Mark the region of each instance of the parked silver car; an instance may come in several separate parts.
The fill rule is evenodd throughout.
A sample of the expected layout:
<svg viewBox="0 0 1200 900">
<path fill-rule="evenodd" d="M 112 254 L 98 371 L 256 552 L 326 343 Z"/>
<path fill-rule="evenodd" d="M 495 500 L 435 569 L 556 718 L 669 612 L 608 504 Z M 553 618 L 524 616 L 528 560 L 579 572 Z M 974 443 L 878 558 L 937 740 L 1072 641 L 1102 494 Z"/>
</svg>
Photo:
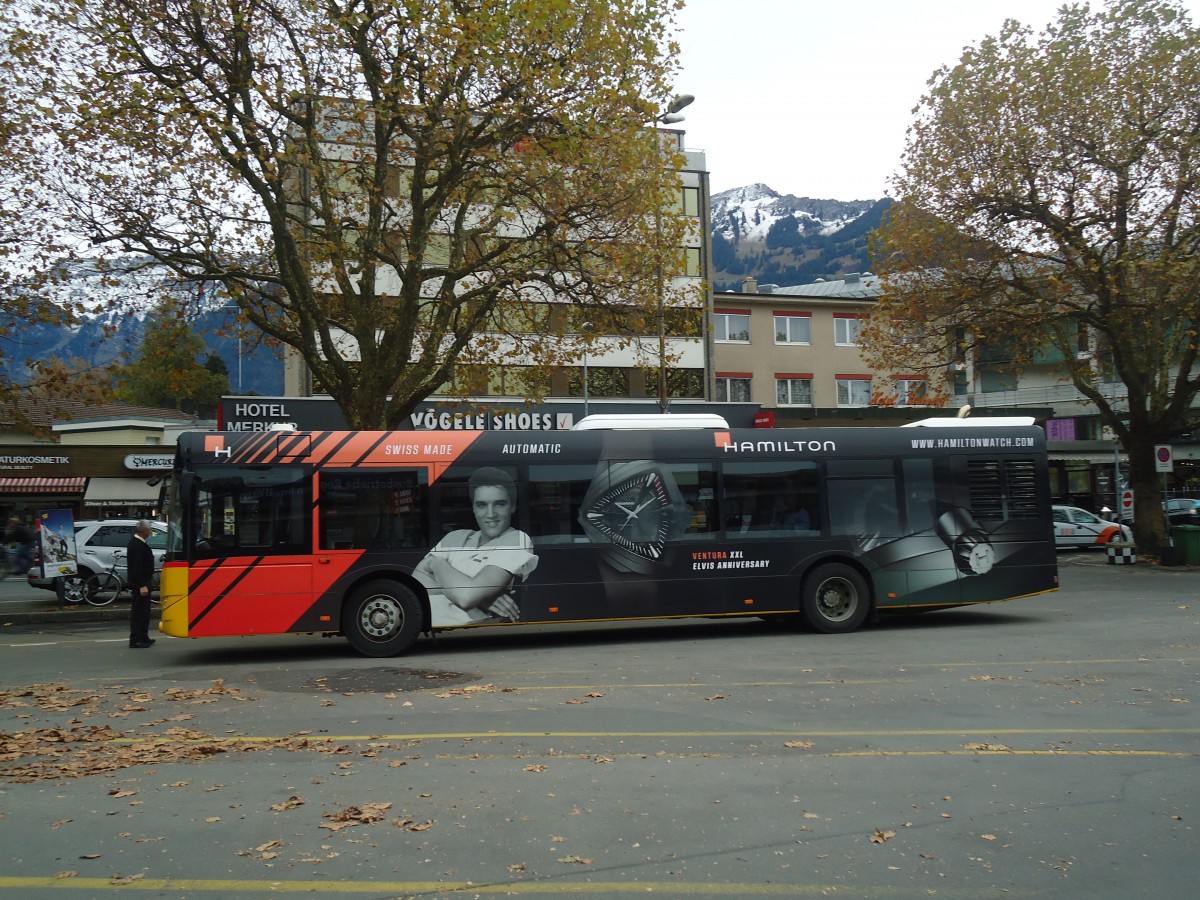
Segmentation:
<svg viewBox="0 0 1200 900">
<path fill-rule="evenodd" d="M 117 556 L 124 557 L 126 547 L 136 528 L 137 519 L 110 519 L 74 522 L 78 579 L 82 581 L 94 574 L 111 569 Z M 166 548 L 167 523 L 156 521 L 151 523 L 153 530 L 147 541 L 154 554 L 156 570 L 155 575 L 156 582 L 163 563 Z M 31 586 L 54 591 L 53 579 L 42 576 L 40 563 L 39 552 L 35 550 L 34 566 L 30 570 L 26 578 Z"/>
</svg>

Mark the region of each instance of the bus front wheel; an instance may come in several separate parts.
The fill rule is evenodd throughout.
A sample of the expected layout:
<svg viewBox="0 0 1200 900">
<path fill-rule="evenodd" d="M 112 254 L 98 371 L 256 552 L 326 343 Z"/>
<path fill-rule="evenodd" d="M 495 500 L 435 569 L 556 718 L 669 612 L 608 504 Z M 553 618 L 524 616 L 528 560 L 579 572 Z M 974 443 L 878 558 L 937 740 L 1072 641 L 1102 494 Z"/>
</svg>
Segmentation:
<svg viewBox="0 0 1200 900">
<path fill-rule="evenodd" d="M 418 637 L 422 626 L 422 607 L 415 594 L 403 583 L 388 580 L 371 582 L 357 589 L 349 598 L 343 615 L 342 628 L 344 634 L 356 651 L 367 657 L 385 657 L 398 655 L 411 647 Z"/>
<path fill-rule="evenodd" d="M 870 605 L 869 590 L 866 580 L 856 569 L 842 563 L 828 563 L 813 570 L 805 579 L 802 591 L 802 611 L 809 624 L 818 631 L 825 633 L 845 633 L 855 631 L 867 617 Z"/>
</svg>

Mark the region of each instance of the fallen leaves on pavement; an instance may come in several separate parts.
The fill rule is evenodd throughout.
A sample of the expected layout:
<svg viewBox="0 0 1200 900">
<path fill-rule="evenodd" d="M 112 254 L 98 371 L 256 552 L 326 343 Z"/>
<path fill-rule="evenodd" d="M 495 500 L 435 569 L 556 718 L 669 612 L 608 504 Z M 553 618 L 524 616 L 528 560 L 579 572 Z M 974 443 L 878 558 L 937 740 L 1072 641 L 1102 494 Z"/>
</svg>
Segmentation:
<svg viewBox="0 0 1200 900">
<path fill-rule="evenodd" d="M 271 840 L 253 848 L 237 851 L 236 855 L 268 860 L 274 859 L 278 857 L 276 848 L 284 846 L 284 842 L 280 840 Z"/>
<path fill-rule="evenodd" d="M 108 724 L 96 725 L 73 717 L 65 723 L 0 733 L 0 781 L 28 782 L 103 774 L 136 766 L 200 760 L 226 753 L 243 753 L 274 749 L 339 754 L 352 752 L 344 746 L 295 734 L 283 737 L 247 740 L 236 737 L 216 737 L 198 730 L 175 725 L 160 731 L 118 731 Z M 210 688 L 191 690 L 173 687 L 158 695 L 112 687 L 113 698 L 102 693 L 77 691 L 58 683 L 0 690 L 0 709 L 38 709 L 52 713 L 68 712 L 84 706 L 79 716 L 100 715 L 99 705 L 108 698 L 119 704 L 133 701 L 140 705 L 159 700 L 197 704 L 224 699 L 238 701 L 251 699 L 217 679 Z M 168 722 L 190 719 L 191 715 L 180 715 L 135 726 L 145 729 Z"/>
<path fill-rule="evenodd" d="M 334 831 L 362 824 L 374 824 L 384 819 L 386 811 L 391 807 L 391 802 L 380 802 L 378 803 L 368 803 L 361 806 L 351 806 L 336 813 L 326 813 L 322 816 L 331 821 L 320 824 L 320 828 Z"/>
<path fill-rule="evenodd" d="M 435 693 L 433 696 L 443 699 L 453 697 L 471 696 L 472 694 L 502 692 L 507 693 L 515 692 L 516 689 L 511 687 L 501 688 L 492 683 L 480 685 L 471 685 L 460 688 L 453 688 L 446 691 Z"/>
</svg>

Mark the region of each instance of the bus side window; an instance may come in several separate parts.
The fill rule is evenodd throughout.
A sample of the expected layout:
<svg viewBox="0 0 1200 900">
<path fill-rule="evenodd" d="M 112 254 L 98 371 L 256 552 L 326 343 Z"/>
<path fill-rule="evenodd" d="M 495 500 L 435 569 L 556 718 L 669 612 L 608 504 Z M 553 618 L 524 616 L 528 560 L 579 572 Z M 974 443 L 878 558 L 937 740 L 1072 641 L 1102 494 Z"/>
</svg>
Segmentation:
<svg viewBox="0 0 1200 900">
<path fill-rule="evenodd" d="M 579 520 L 582 503 L 595 472 L 594 465 L 558 464 L 554 465 L 533 465 L 529 466 L 528 491 L 528 533 L 536 544 L 564 544 L 588 541 Z"/>
<path fill-rule="evenodd" d="M 500 466 L 479 465 L 462 468 L 454 466 L 437 480 L 436 509 L 436 532 L 431 539 L 431 545 L 435 545 L 452 532 L 465 530 L 474 531 L 479 530 L 471 487 L 471 476 L 478 470 L 499 470 L 512 479 L 517 488 L 517 502 L 511 522 L 511 526 L 525 532 L 528 519 L 525 494 L 515 467 L 506 465 Z"/>
<path fill-rule="evenodd" d="M 933 529 L 937 518 L 936 495 L 933 465 L 933 461 L 929 459 L 904 459 L 902 463 L 904 486 L 906 533 L 917 533 Z"/>
<path fill-rule="evenodd" d="M 789 537 L 818 535 L 822 527 L 822 503 L 818 487 L 817 466 L 814 462 L 776 461 L 724 463 L 723 468 L 723 499 L 727 507 L 724 525 L 727 537 Z"/>
<path fill-rule="evenodd" d="M 829 500 L 831 533 L 837 535 L 851 535 L 855 536 L 876 535 L 894 537 L 899 534 L 899 519 L 896 503 L 894 479 L 864 478 L 839 478 L 829 480 L 827 488 Z"/>
<path fill-rule="evenodd" d="M 424 546 L 428 539 L 427 490 L 427 472 L 423 469 L 401 471 L 329 472 L 320 474 L 319 534 L 320 548 L 324 550 L 357 549 L 393 549 Z"/>
<path fill-rule="evenodd" d="M 716 473 L 714 467 L 706 462 L 698 464 L 674 464 L 664 467 L 669 470 L 680 492 L 683 501 L 691 510 L 690 521 L 685 525 L 684 534 L 688 537 L 711 537 L 721 528 L 716 497 Z"/>
<path fill-rule="evenodd" d="M 757 502 L 756 480 L 752 477 L 730 473 L 731 466 L 725 465 L 724 488 L 722 497 L 724 506 L 724 527 L 727 533 L 738 534 L 746 532 L 753 522 L 753 515 Z"/>
<path fill-rule="evenodd" d="M 474 530 L 475 522 L 468 490 L 466 478 L 444 475 L 438 479 L 436 486 L 436 524 L 435 532 L 431 537 L 431 546 L 435 545 L 448 534 L 460 530 Z"/>
</svg>

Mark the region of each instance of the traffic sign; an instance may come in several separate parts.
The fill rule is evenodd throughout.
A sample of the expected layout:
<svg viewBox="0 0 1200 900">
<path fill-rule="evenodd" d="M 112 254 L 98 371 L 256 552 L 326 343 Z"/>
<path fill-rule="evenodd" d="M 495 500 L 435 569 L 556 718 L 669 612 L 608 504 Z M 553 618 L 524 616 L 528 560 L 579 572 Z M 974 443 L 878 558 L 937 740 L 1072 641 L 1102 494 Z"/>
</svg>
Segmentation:
<svg viewBox="0 0 1200 900">
<path fill-rule="evenodd" d="M 1171 445 L 1155 445 L 1155 454 L 1156 472 L 1173 472 L 1173 454 Z"/>
<path fill-rule="evenodd" d="M 1134 491 L 1130 489 L 1126 489 L 1121 492 L 1120 499 L 1120 517 L 1125 518 L 1132 517 L 1134 510 Z"/>
</svg>

